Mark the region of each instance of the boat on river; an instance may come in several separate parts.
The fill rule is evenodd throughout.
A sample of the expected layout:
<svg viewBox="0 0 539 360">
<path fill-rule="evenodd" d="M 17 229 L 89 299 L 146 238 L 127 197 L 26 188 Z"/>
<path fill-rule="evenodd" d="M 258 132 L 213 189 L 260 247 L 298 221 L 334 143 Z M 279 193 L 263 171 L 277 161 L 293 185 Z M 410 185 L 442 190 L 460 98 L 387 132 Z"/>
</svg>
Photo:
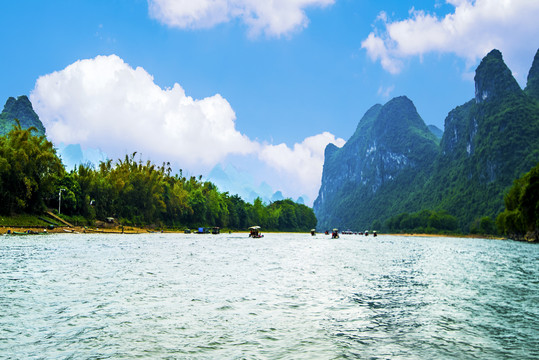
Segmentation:
<svg viewBox="0 0 539 360">
<path fill-rule="evenodd" d="M 19 231 L 14 231 L 8 230 L 6 234 L 7 235 L 44 235 L 48 234 L 46 230 L 42 231 L 27 230 L 23 232 Z"/>
<path fill-rule="evenodd" d="M 251 226 L 250 228 L 249 226 L 250 234 L 249 232 L 249 237 L 256 238 L 260 238 L 264 237 L 264 235 L 260 233 L 260 226 Z"/>
</svg>

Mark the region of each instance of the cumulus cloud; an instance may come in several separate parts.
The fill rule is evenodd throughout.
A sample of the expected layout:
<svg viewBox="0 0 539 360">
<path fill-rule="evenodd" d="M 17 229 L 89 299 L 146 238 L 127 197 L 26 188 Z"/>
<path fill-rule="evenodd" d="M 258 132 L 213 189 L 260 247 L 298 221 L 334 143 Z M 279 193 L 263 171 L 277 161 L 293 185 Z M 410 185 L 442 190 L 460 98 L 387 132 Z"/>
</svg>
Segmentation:
<svg viewBox="0 0 539 360">
<path fill-rule="evenodd" d="M 523 53 L 532 57 L 536 50 L 539 12 L 539 1 L 529 0 L 447 0 L 447 3 L 454 7 L 454 11 L 442 18 L 421 10 L 410 9 L 410 18 L 400 21 L 391 22 L 386 13 L 381 13 L 377 18 L 383 25 L 382 29 L 376 28 L 361 44 L 373 61 L 380 61 L 383 68 L 390 73 L 399 73 L 403 67 L 403 59 L 413 56 L 422 56 L 428 53 L 452 53 L 464 59 L 469 68 L 494 48 L 501 50 L 505 58 L 519 66 Z M 525 63 L 531 63 L 531 59 Z"/>
<path fill-rule="evenodd" d="M 333 4 L 335 0 L 276 0 L 270 1 L 248 0 L 148 0 L 150 16 L 171 27 L 186 28 L 209 28 L 221 23 L 228 22 L 238 18 L 247 25 L 252 35 L 263 33 L 272 36 L 278 36 L 307 27 L 308 19 L 305 13 L 305 9 L 311 7 L 323 7 Z"/>
<path fill-rule="evenodd" d="M 327 132 L 306 138 L 303 142 L 294 144 L 293 148 L 289 148 L 286 144 L 272 145 L 264 145 L 259 154 L 260 159 L 278 171 L 285 179 L 289 179 L 293 181 L 290 191 L 296 194 L 305 194 L 314 199 L 317 195 L 321 182 L 321 178 L 324 159 L 324 149 L 330 142 L 339 147 L 343 146 L 345 142 L 342 138 L 338 138 Z"/>
<path fill-rule="evenodd" d="M 127 154 L 137 151 L 155 163 L 168 161 L 192 173 L 203 173 L 229 157 L 258 158 L 262 168 L 270 169 L 266 177 L 273 179 L 272 188 L 283 190 L 286 196 L 298 196 L 304 194 L 314 198 L 320 185 L 324 148 L 330 141 L 341 147 L 345 140 L 336 138 L 327 132 L 307 138 L 290 149 L 286 144 L 274 145 L 254 142 L 235 128 L 235 113 L 228 101 L 218 94 L 202 99 L 192 99 L 179 84 L 164 90 L 154 83 L 153 77 L 140 67 L 134 68 L 115 55 L 76 61 L 64 69 L 41 77 L 37 81 L 30 97 L 33 107 L 46 127 L 48 138 L 56 144 L 80 144 L 82 148 L 100 149 L 113 159 L 123 158 Z"/>
<path fill-rule="evenodd" d="M 111 55 L 78 61 L 62 70 L 39 78 L 31 95 L 32 104 L 46 127 L 48 136 L 56 143 L 78 143 L 85 147 L 100 148 L 110 156 L 117 157 L 133 151 L 142 152 L 154 161 L 161 159 L 199 167 L 212 166 L 230 154 L 247 154 L 255 152 L 259 144 L 251 141 L 235 128 L 235 114 L 229 103 L 219 94 L 198 100 L 186 95 L 179 83 L 168 89 L 162 89 L 154 83 L 153 77 L 142 68 L 132 68 L 117 56 Z"/>
</svg>

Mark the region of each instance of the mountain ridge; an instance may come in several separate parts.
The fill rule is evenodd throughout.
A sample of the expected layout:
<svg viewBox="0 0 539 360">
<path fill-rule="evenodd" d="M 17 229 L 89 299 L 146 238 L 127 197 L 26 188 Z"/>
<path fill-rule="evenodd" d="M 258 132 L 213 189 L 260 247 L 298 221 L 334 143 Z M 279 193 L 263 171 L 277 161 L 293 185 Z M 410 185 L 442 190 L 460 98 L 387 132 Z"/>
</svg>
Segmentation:
<svg viewBox="0 0 539 360">
<path fill-rule="evenodd" d="M 46 131 L 44 126 L 38 116 L 33 109 L 30 101 L 26 95 L 22 95 L 16 99 L 13 97 L 9 97 L 6 102 L 2 112 L 0 114 L 0 135 L 4 135 L 8 133 L 16 123 L 15 119 L 17 119 L 23 129 L 27 129 L 31 127 L 35 127 L 38 135 L 45 135 Z"/>
<path fill-rule="evenodd" d="M 384 207 L 374 201 L 378 191 L 389 192 L 397 197 L 398 187 L 389 186 L 393 183 L 408 182 L 410 176 L 414 176 L 418 167 L 427 168 L 437 154 L 438 139 L 432 134 L 419 115 L 412 101 L 403 95 L 391 100 L 384 105 L 377 104 L 370 108 L 361 119 L 353 135 L 340 149 L 331 144 L 326 147 L 321 189 L 313 207 L 321 225 L 329 228 L 331 223 L 338 222 L 340 218 L 345 220 L 339 227 L 354 227 L 354 218 L 363 216 L 358 204 L 366 205 L 372 214 L 381 214 Z M 339 206 L 335 200 L 345 198 L 346 215 L 338 212 L 325 212 L 324 209 L 333 209 Z M 413 148 L 407 145 L 414 144 Z"/>
<path fill-rule="evenodd" d="M 392 122 L 380 116 L 387 111 L 386 106 L 396 100 L 398 105 L 410 109 L 410 104 L 402 97 L 393 99 L 382 106 L 378 104 L 369 109 L 359 123 L 356 131 L 341 150 L 326 149 L 321 188 L 314 207 L 321 228 L 335 227 L 361 229 L 386 220 L 401 213 L 425 210 L 447 211 L 457 218 L 463 231 L 467 231 L 473 221 L 482 216 L 494 217 L 503 210 L 503 194 L 514 180 L 534 166 L 539 160 L 539 143 L 533 139 L 539 138 L 539 104 L 533 96 L 538 74 L 539 62 L 537 53 L 528 78 L 528 86 L 522 90 L 503 60 L 501 52 L 492 49 L 483 59 L 475 71 L 475 97 L 450 111 L 446 119 L 442 138 L 437 141 L 426 125 L 415 118 L 415 127 L 388 128 Z M 360 137 L 366 144 L 380 138 L 377 132 L 384 127 L 389 131 L 400 131 L 389 141 L 394 150 L 393 159 L 402 159 L 399 170 L 390 178 L 384 178 L 380 172 L 365 173 L 362 169 L 347 174 L 342 168 L 343 164 L 370 162 L 378 169 L 388 165 L 377 159 L 385 158 L 376 147 L 368 155 L 360 151 L 349 151 Z M 394 109 L 391 114 L 393 123 L 407 124 L 399 109 Z M 410 154 L 417 154 L 417 162 L 410 161 Z M 379 185 L 374 193 L 371 186 L 378 180 Z M 340 174 L 335 173 L 335 169 L 342 169 Z M 362 128 L 362 135 L 356 134 Z M 425 130 L 433 137 L 426 136 Z"/>
</svg>

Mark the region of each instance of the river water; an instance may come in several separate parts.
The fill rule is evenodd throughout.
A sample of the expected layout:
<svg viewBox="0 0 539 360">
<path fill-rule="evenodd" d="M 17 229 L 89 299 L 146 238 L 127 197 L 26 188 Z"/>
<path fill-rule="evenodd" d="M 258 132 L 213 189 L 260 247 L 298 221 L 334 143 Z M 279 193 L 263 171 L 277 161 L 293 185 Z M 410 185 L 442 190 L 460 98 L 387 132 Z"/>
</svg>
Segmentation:
<svg viewBox="0 0 539 360">
<path fill-rule="evenodd" d="M 104 359 L 108 358 L 209 359 L 494 359 L 539 359 L 539 246 L 532 244 L 497 240 L 383 236 L 373 237 L 346 235 L 335 241 L 324 235 L 286 234 L 268 234 L 262 239 L 249 239 L 246 234 L 197 235 L 173 234 L 119 235 L 53 234 L 44 236 L 0 236 L 0 359 Z"/>
</svg>

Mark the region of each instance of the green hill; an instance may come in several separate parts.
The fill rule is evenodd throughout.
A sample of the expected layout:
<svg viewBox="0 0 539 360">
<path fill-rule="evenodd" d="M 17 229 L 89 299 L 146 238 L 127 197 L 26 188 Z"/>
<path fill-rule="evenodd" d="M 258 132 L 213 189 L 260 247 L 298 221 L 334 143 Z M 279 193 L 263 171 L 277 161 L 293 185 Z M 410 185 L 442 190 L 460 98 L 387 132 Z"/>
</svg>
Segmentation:
<svg viewBox="0 0 539 360">
<path fill-rule="evenodd" d="M 16 99 L 12 97 L 8 98 L 3 110 L 0 114 L 0 136 L 8 133 L 16 123 L 15 119 L 19 120 L 22 129 L 27 129 L 33 126 L 37 129 L 37 135 L 45 135 L 45 128 L 37 115 L 34 111 L 32 105 L 27 96 L 22 95 Z"/>
<path fill-rule="evenodd" d="M 421 118 L 412 102 L 404 96 L 393 99 L 383 106 L 376 105 L 369 109 L 360 122 L 354 134 L 344 146 L 340 149 L 330 144 L 326 149 L 321 190 L 314 204 L 314 209 L 322 229 L 334 227 L 359 229 L 369 226 L 373 221 L 385 216 L 389 212 L 397 212 L 405 209 L 406 195 L 400 190 L 404 188 L 420 190 L 415 186 L 424 182 L 427 173 L 438 153 L 438 140 L 430 131 Z"/>
<path fill-rule="evenodd" d="M 503 196 L 514 180 L 530 170 L 539 160 L 539 103 L 536 93 L 539 75 L 539 60 L 536 54 L 528 80 L 526 91 L 522 90 L 503 61 L 502 54 L 494 49 L 482 61 L 476 70 L 475 81 L 475 98 L 451 111 L 445 120 L 445 130 L 439 145 L 419 116 L 412 116 L 410 105 L 401 98 L 393 99 L 384 106 L 376 105 L 368 111 L 358 125 L 358 129 L 341 150 L 329 145 L 326 154 L 321 188 L 314 207 L 321 228 L 340 227 L 351 227 L 358 230 L 370 226 L 376 221 L 380 224 L 401 213 L 425 210 L 446 211 L 457 218 L 461 229 L 466 232 L 477 219 L 487 216 L 493 219 L 503 210 Z M 388 167 L 399 171 L 387 172 Z"/>
</svg>

